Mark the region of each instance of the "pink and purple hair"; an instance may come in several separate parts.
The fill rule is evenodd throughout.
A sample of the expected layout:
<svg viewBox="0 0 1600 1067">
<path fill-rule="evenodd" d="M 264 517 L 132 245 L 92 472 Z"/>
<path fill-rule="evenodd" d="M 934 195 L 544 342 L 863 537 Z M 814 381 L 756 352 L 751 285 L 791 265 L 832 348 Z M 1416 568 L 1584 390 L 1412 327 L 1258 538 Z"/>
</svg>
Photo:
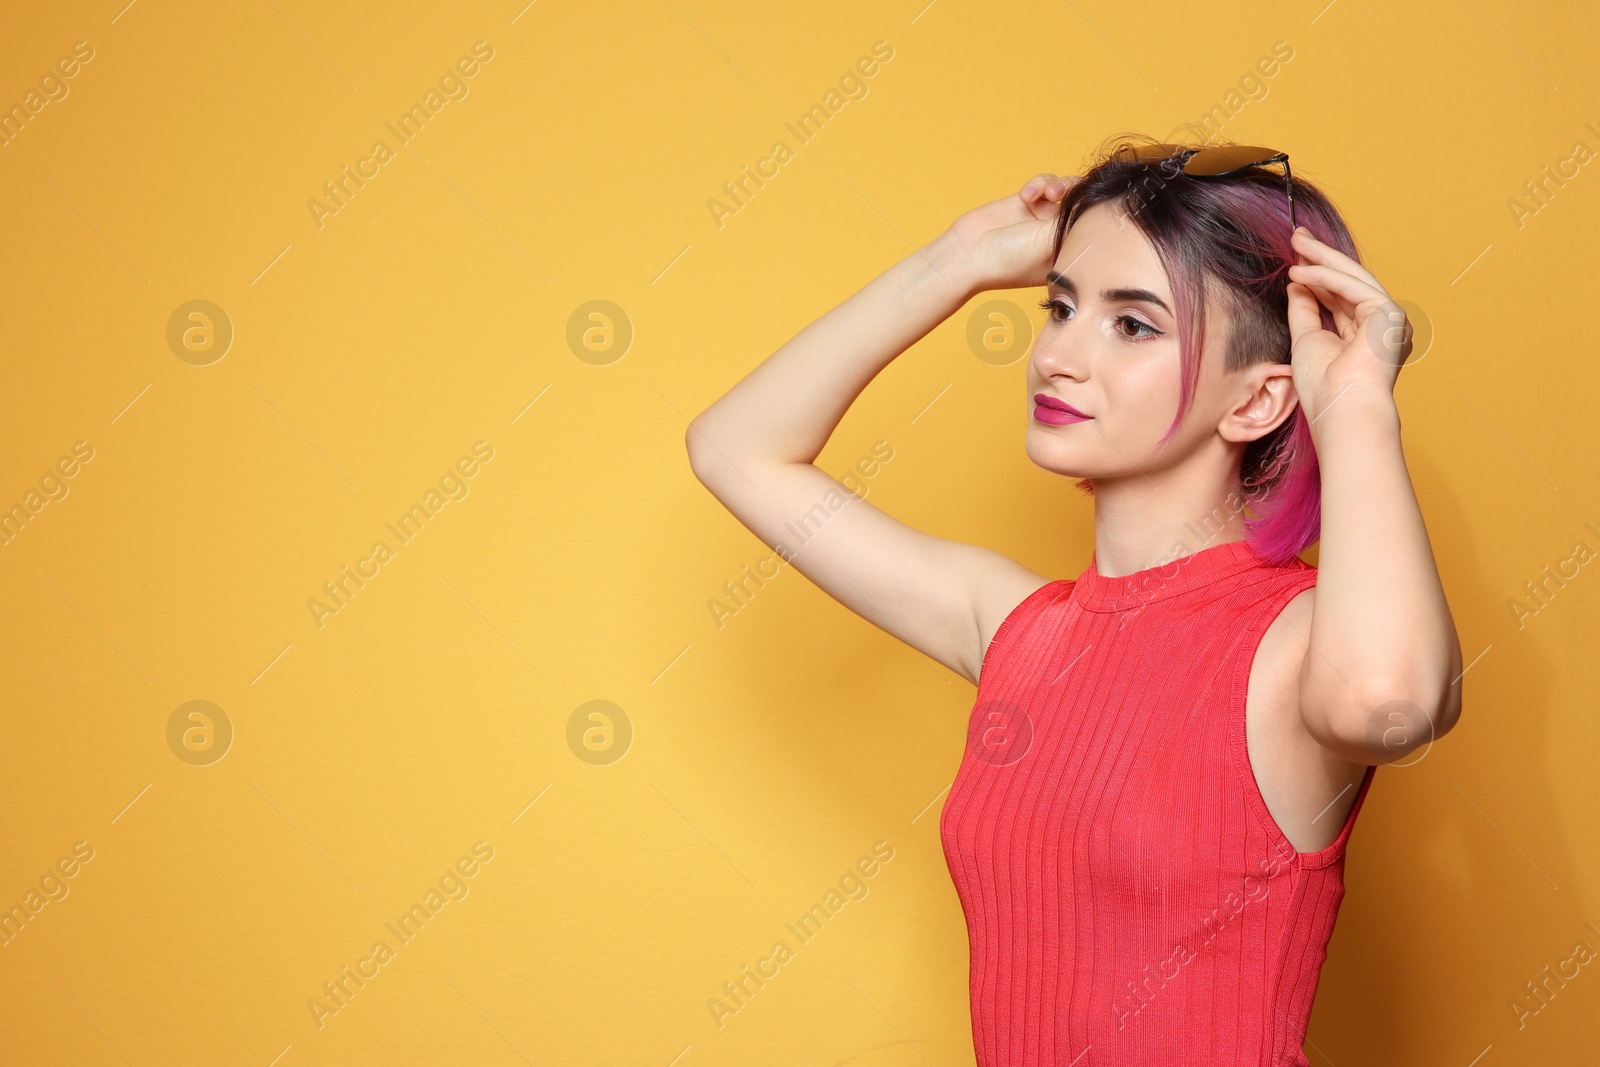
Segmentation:
<svg viewBox="0 0 1600 1067">
<path fill-rule="evenodd" d="M 1153 244 L 1173 289 L 1181 362 L 1179 414 L 1158 443 L 1171 439 L 1189 410 L 1199 375 L 1207 289 L 1221 296 L 1230 314 L 1225 367 L 1232 371 L 1266 361 L 1290 363 L 1287 301 L 1288 267 L 1297 261 L 1290 243 L 1290 219 L 1282 172 L 1253 166 L 1230 176 L 1191 178 L 1170 164 L 1143 164 L 1114 157 L 1119 145 L 1151 143 L 1147 138 L 1121 134 L 1111 139 L 1063 198 L 1052 258 L 1058 257 L 1068 229 L 1087 208 L 1106 202 L 1132 221 Z M 1239 492 L 1249 507 L 1245 519 L 1249 545 L 1259 557 L 1286 565 L 1320 537 L 1320 472 L 1304 408 L 1299 405 L 1278 428 L 1246 446 L 1239 473 Z M 1325 243 L 1360 261 L 1348 228 L 1323 192 L 1297 175 L 1293 184 L 1296 221 Z M 1334 329 L 1330 313 L 1322 308 L 1323 328 Z M 1216 142 L 1185 144 L 1189 148 L 1209 147 Z M 1086 479 L 1078 487 L 1093 494 Z"/>
</svg>

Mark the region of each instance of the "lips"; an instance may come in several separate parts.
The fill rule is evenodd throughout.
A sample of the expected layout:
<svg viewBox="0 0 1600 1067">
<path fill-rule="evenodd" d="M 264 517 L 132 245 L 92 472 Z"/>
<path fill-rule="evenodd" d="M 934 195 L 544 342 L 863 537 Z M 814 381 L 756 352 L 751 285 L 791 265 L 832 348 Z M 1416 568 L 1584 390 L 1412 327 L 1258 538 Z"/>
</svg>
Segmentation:
<svg viewBox="0 0 1600 1067">
<path fill-rule="evenodd" d="M 1054 410 L 1063 412 L 1076 417 L 1085 419 L 1091 417 L 1059 399 L 1042 393 L 1035 395 L 1034 400 L 1037 405 Z"/>
</svg>

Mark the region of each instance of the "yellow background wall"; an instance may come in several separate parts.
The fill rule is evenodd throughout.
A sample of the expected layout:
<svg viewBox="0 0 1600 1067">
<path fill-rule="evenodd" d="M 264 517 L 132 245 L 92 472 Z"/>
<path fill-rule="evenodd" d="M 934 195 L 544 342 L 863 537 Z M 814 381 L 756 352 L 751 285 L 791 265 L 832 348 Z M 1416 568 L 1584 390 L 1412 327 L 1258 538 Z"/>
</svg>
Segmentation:
<svg viewBox="0 0 1600 1067">
<path fill-rule="evenodd" d="M 1397 385 L 1408 453 L 1469 663 L 1461 727 L 1413 767 L 1380 769 L 1351 846 L 1346 899 L 1309 1032 L 1314 1064 L 1578 1063 L 1596 1047 L 1600 973 L 1591 963 L 1520 1024 L 1510 1002 L 1582 943 L 1600 949 L 1595 694 L 1600 503 L 1593 424 L 1597 177 L 1585 165 L 1539 206 L 1522 186 L 1600 139 L 1595 13 L 1585 5 L 1308 3 L 668 3 L 218 4 L 110 1 L 9 8 L 0 40 L 0 105 L 21 104 L 80 40 L 91 54 L 0 148 L 4 207 L 0 506 L 39 506 L 0 549 L 5 628 L 0 908 L 39 906 L 0 948 L 0 1059 L 9 1064 L 936 1064 L 972 1064 L 965 928 L 937 839 L 937 812 L 961 754 L 972 687 L 842 608 L 787 567 L 719 626 L 709 603 L 769 553 L 695 482 L 682 447 L 686 421 L 801 328 L 966 211 L 1045 169 L 1069 173 L 1108 132 L 1164 134 L 1223 106 L 1223 138 L 1281 147 L 1346 210 L 1368 262 L 1434 338 Z M 1090 502 L 1023 456 L 1019 363 L 976 358 L 962 311 L 889 368 L 852 409 L 818 463 L 838 476 L 885 441 L 894 455 L 863 482 L 872 501 L 920 528 L 1004 550 L 1048 575 L 1076 576 L 1092 551 Z M 893 53 L 810 144 L 785 130 L 881 40 Z M 721 225 L 707 203 L 782 138 L 793 157 Z M 493 55 L 460 80 L 406 145 L 387 129 L 479 43 Z M 784 939 L 795 953 L 720 1027 L 707 1002 Z M 866 856 L 873 874 L 810 943 L 785 932 Z M 322 189 L 382 141 L 395 151 L 334 212 Z M 334 613 L 307 607 L 349 565 L 370 576 Z M 432 890 L 437 910 L 408 942 L 388 928 Z M 429 502 L 438 512 L 406 543 L 384 525 Z M 323 991 L 348 965 L 373 975 L 340 1005 Z M 1523 587 L 1578 555 L 1535 613 Z M 1231 97 L 1280 40 L 1293 59 Z M 587 715 L 594 700 L 612 703 L 610 749 Z"/>
</svg>

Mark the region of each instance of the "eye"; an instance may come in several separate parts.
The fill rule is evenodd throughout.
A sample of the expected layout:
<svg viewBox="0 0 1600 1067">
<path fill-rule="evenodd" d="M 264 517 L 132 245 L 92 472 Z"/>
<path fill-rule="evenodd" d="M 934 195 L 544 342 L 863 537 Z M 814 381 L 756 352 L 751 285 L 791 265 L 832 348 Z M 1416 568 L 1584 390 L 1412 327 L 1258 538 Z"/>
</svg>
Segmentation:
<svg viewBox="0 0 1600 1067">
<path fill-rule="evenodd" d="M 1161 336 L 1162 332 L 1136 318 L 1124 314 L 1116 320 L 1119 330 L 1124 330 L 1123 336 L 1131 340 L 1147 337 Z M 1125 327 L 1133 327 L 1132 332 L 1126 332 Z"/>
<path fill-rule="evenodd" d="M 1070 306 L 1059 300 L 1044 299 L 1039 302 L 1039 306 L 1048 312 L 1048 321 L 1055 323 L 1066 322 L 1067 318 L 1056 316 L 1059 308 L 1063 316 L 1073 310 Z"/>
<path fill-rule="evenodd" d="M 1121 315 L 1115 321 L 1118 331 L 1126 339 L 1131 341 L 1163 336 L 1163 332 L 1137 318 L 1130 315 Z M 1060 299 L 1045 299 L 1038 302 L 1038 306 L 1048 312 L 1047 321 L 1051 323 L 1060 324 L 1070 320 L 1070 316 L 1075 315 L 1075 309 Z"/>
</svg>

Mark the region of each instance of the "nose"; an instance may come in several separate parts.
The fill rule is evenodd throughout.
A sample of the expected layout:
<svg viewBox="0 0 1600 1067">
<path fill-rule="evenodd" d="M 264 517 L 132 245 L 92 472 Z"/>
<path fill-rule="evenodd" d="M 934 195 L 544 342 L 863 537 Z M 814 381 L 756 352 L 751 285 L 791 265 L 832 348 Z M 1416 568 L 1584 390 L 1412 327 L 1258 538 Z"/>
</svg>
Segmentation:
<svg viewBox="0 0 1600 1067">
<path fill-rule="evenodd" d="M 1073 330 L 1056 327 L 1040 334 L 1035 341 L 1030 361 L 1036 379 L 1042 383 L 1062 378 L 1080 382 L 1087 379 L 1089 347 L 1082 338 L 1075 339 Z"/>
</svg>

